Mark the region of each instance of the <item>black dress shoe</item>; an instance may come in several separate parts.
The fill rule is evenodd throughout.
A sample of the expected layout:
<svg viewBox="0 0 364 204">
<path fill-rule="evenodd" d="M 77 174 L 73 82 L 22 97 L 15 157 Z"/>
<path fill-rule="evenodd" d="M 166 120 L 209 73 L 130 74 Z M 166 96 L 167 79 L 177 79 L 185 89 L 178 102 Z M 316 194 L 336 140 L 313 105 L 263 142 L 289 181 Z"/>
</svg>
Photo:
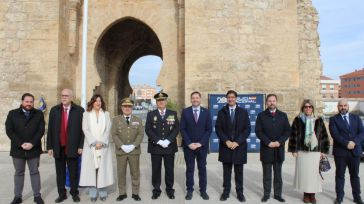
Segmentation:
<svg viewBox="0 0 364 204">
<path fill-rule="evenodd" d="M 229 197 L 229 195 L 224 193 L 220 196 L 220 201 L 226 201 Z"/>
<path fill-rule="evenodd" d="M 126 197 L 127 199 L 127 195 L 125 194 L 123 195 L 119 195 L 116 200 L 117 201 L 121 201 L 125 199 Z"/>
<path fill-rule="evenodd" d="M 191 200 L 193 196 L 193 192 L 192 191 L 188 191 L 186 194 L 185 199 L 187 200 Z"/>
<path fill-rule="evenodd" d="M 73 197 L 72 195 L 73 202 L 80 202 L 80 198 L 79 195 L 74 195 Z"/>
<path fill-rule="evenodd" d="M 171 199 L 175 199 L 174 193 L 167 193 L 168 198 Z"/>
<path fill-rule="evenodd" d="M 22 203 L 22 198 L 16 197 L 14 197 L 13 201 L 9 204 L 18 204 Z"/>
<path fill-rule="evenodd" d="M 60 203 L 67 199 L 67 196 L 59 196 L 55 201 L 55 203 Z"/>
<path fill-rule="evenodd" d="M 132 198 L 136 201 L 141 201 L 141 199 L 139 195 L 137 194 L 132 194 Z"/>
<path fill-rule="evenodd" d="M 209 200 L 209 195 L 205 192 L 201 192 L 201 196 L 203 200 Z"/>
<path fill-rule="evenodd" d="M 97 201 L 97 198 L 90 198 L 90 201 L 94 203 L 95 202 Z"/>
<path fill-rule="evenodd" d="M 339 199 L 336 199 L 334 202 L 334 204 L 342 204 L 343 201 Z"/>
<path fill-rule="evenodd" d="M 239 194 L 237 197 L 240 202 L 246 202 L 245 196 L 243 194 Z"/>
<path fill-rule="evenodd" d="M 361 198 L 360 199 L 356 199 L 355 198 L 354 203 L 359 204 L 364 204 L 364 203 Z"/>
<path fill-rule="evenodd" d="M 261 200 L 261 202 L 267 202 L 269 200 L 269 196 L 265 195 L 264 195 Z"/>
<path fill-rule="evenodd" d="M 34 202 L 37 204 L 44 204 L 44 202 L 42 198 L 40 197 L 42 196 L 36 196 L 38 197 L 34 197 Z"/>
<path fill-rule="evenodd" d="M 274 196 L 274 199 L 278 200 L 280 202 L 285 202 L 285 198 L 284 200 L 281 196 Z"/>
<path fill-rule="evenodd" d="M 157 193 L 153 193 L 152 197 L 150 197 L 154 200 L 159 198 L 158 197 L 161 195 Z"/>
</svg>

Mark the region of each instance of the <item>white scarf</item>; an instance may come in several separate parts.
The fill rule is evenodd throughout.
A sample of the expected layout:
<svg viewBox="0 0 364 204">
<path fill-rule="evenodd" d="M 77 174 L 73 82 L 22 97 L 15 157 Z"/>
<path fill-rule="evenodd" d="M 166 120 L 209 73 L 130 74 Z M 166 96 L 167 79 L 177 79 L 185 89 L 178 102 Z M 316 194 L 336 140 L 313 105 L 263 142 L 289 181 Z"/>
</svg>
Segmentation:
<svg viewBox="0 0 364 204">
<path fill-rule="evenodd" d="M 92 136 L 95 137 L 95 138 L 97 142 L 102 141 L 102 139 L 105 129 L 106 126 L 105 121 L 105 113 L 101 108 L 99 112 L 98 118 L 97 119 L 96 111 L 94 110 L 91 111 L 89 115 L 91 116 L 89 117 L 90 123 L 90 128 Z M 100 165 L 100 162 L 102 154 L 104 149 L 103 148 L 98 150 L 95 149 L 95 147 L 94 145 L 91 149 L 93 153 L 95 165 L 95 168 L 98 169 Z"/>
<path fill-rule="evenodd" d="M 318 146 L 318 142 L 316 134 L 314 128 L 316 119 L 314 115 L 312 113 L 312 116 L 306 116 L 306 115 L 302 113 L 301 116 L 300 116 L 305 125 L 305 133 L 304 144 L 312 150 Z"/>
</svg>

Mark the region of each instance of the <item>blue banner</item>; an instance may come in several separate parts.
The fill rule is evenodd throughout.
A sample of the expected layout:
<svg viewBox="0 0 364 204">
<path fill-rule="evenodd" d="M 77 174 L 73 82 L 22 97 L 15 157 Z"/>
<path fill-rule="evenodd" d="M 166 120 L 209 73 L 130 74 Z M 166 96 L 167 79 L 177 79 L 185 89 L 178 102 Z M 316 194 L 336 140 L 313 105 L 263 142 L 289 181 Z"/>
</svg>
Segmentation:
<svg viewBox="0 0 364 204">
<path fill-rule="evenodd" d="M 264 102 L 265 94 L 239 94 L 237 98 L 237 103 L 239 107 L 245 108 L 248 112 L 251 124 L 251 134 L 247 140 L 248 148 L 248 152 L 258 152 L 260 149 L 260 140 L 256 137 L 255 130 L 255 122 L 258 114 L 264 110 Z M 215 126 L 218 112 L 222 107 L 226 105 L 227 101 L 225 94 L 209 94 L 209 109 L 211 113 L 213 127 L 213 131 L 210 140 L 210 152 L 218 152 L 219 146 L 219 140 L 216 134 L 215 130 Z"/>
</svg>

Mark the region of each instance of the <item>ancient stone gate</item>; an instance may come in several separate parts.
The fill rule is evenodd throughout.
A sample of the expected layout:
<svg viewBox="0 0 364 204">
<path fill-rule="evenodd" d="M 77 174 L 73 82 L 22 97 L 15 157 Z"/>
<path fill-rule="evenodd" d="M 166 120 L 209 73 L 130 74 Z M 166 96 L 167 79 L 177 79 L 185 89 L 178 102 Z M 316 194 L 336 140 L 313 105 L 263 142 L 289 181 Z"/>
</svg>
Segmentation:
<svg viewBox="0 0 364 204">
<path fill-rule="evenodd" d="M 310 0 L 127 0 L 89 0 L 89 9 L 87 57 L 87 99 L 95 92 L 103 93 L 111 114 L 116 114 L 119 99 L 131 93 L 128 76 L 132 62 L 145 55 L 156 55 L 164 60 L 157 82 L 181 108 L 189 104 L 189 92 L 199 90 L 203 95 L 203 103 L 207 104 L 207 93 L 224 93 L 229 89 L 234 89 L 241 93 L 278 93 L 280 108 L 288 113 L 291 119 L 297 112 L 299 104 L 303 98 L 312 98 L 320 107 L 319 80 L 322 69 L 319 51 L 319 38 L 317 32 L 318 16 Z M 80 101 L 81 85 L 81 60 L 82 12 L 83 0 L 5 0 L 0 2 L 0 69 L 1 73 L 0 90 L 1 96 L 0 121 L 4 124 L 8 110 L 18 107 L 20 97 L 23 92 L 32 92 L 37 98 L 44 96 L 49 107 L 59 102 L 59 93 L 62 88 L 69 87 L 75 90 L 76 100 Z M 7 150 L 9 145 L 3 125 L 0 129 L 0 150 Z"/>
</svg>

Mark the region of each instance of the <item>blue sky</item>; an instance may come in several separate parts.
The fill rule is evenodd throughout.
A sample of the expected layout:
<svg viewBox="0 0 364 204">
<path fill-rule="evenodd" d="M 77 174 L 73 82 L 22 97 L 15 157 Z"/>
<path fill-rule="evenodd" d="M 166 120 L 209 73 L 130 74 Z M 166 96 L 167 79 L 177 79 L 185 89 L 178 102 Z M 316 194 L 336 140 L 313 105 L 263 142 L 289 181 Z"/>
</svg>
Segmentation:
<svg viewBox="0 0 364 204">
<path fill-rule="evenodd" d="M 129 80 L 131 85 L 138 85 L 147 84 L 156 87 L 156 81 L 160 71 L 163 62 L 160 57 L 149 55 L 150 56 L 145 56 L 140 58 L 136 61 L 133 64 L 130 71 L 129 76 Z"/>
<path fill-rule="evenodd" d="M 320 49 L 321 55 L 321 60 L 323 64 L 323 74 L 334 79 L 339 79 L 339 76 L 353 71 L 356 69 L 364 68 L 364 0 L 313 0 L 314 5 L 318 11 L 320 20 L 318 30 L 320 37 L 321 45 Z M 132 66 L 129 78 L 132 85 L 139 84 L 149 84 L 156 87 L 156 80 L 163 62 L 159 57 L 153 56 L 146 56 L 138 59 Z"/>
<path fill-rule="evenodd" d="M 364 0 L 313 0 L 314 5 L 318 11 L 320 20 L 318 31 L 320 36 L 321 46 L 320 50 L 321 52 L 321 60 L 323 64 L 323 74 L 334 79 L 339 79 L 339 76 L 353 71 L 356 69 L 364 68 Z"/>
</svg>

